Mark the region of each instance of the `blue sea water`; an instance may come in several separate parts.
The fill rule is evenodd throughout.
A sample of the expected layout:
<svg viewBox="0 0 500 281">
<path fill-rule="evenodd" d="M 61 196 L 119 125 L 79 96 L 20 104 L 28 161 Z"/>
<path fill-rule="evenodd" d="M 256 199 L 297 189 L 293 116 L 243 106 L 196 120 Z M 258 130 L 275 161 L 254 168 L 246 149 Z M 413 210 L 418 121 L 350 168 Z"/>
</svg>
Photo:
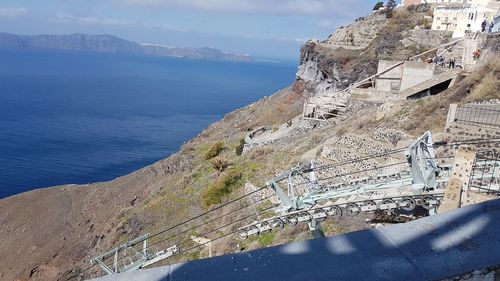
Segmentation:
<svg viewBox="0 0 500 281">
<path fill-rule="evenodd" d="M 114 179 L 164 158 L 178 150 L 181 144 L 196 135 L 209 124 L 222 118 L 224 114 L 255 101 L 293 82 L 296 65 L 289 63 L 246 63 L 216 62 L 154 57 L 82 53 L 27 51 L 0 51 L 0 198 L 37 188 L 70 183 L 80 184 Z"/>
</svg>

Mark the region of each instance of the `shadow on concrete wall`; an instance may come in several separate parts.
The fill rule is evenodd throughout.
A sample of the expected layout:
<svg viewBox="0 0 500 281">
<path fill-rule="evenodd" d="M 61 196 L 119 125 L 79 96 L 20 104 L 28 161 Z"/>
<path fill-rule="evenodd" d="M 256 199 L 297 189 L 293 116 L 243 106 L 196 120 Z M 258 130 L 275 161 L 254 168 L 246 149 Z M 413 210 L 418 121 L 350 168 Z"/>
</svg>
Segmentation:
<svg viewBox="0 0 500 281">
<path fill-rule="evenodd" d="M 425 218 L 408 223 L 340 235 L 323 239 L 311 240 L 235 254 L 145 270 L 105 277 L 98 280 L 171 281 L 187 281 L 210 280 L 224 281 L 245 280 L 378 280 L 436 280 L 500 264 L 500 199 L 487 202 L 455 210 L 443 214 Z"/>
</svg>

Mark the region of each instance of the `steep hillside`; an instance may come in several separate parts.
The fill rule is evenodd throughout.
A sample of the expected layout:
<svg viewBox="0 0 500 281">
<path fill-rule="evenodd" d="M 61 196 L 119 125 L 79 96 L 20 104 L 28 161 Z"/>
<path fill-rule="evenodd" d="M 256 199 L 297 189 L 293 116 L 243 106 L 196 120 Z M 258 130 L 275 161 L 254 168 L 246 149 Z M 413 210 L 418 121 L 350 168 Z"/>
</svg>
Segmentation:
<svg viewBox="0 0 500 281">
<path fill-rule="evenodd" d="M 140 234 L 153 233 L 196 215 L 222 202 L 226 202 L 251 190 L 251 186 L 263 186 L 268 179 L 302 161 L 312 159 L 317 163 L 333 163 L 405 146 L 416 136 L 429 129 L 436 133 L 437 140 L 453 137 L 452 133 L 443 132 L 448 104 L 499 99 L 500 60 L 492 60 L 475 73 L 441 94 L 416 101 L 405 100 L 382 105 L 363 101 L 338 124 L 314 123 L 307 126 L 295 117 L 301 112 L 303 99 L 333 85 L 339 88 L 374 73 L 378 58 L 403 58 L 420 50 L 410 39 L 419 34 L 414 28 L 425 12 L 409 14 L 403 11 L 391 17 L 365 49 L 351 50 L 330 48 L 317 42 L 308 42 L 302 49 L 297 82 L 292 86 L 264 99 L 228 114 L 187 143 L 175 155 L 133 173 L 108 182 L 80 186 L 70 185 L 38 190 L 0 200 L 0 234 L 3 238 L 0 248 L 0 268 L 0 280 L 77 280 L 79 276 L 87 277 L 90 271 L 81 271 L 89 266 L 89 258 Z M 300 226 L 242 241 L 232 237 L 220 240 L 212 247 L 214 255 L 257 248 L 309 238 L 307 227 Z M 247 150 L 240 156 L 241 141 L 249 132 L 262 126 L 276 126 L 283 123 L 299 127 L 278 140 Z M 343 233 L 370 227 L 372 216 L 357 216 L 335 221 L 326 221 L 324 227 L 327 234 Z M 376 167 L 384 163 L 396 163 L 404 159 L 404 155 L 393 155 L 381 159 L 364 161 L 324 172 L 331 176 L 351 171 Z M 256 211 L 249 209 L 185 234 L 181 238 L 186 239 L 243 217 Z M 203 249 L 179 256 L 167 262 L 198 258 L 207 254 Z M 499 54 L 493 43 L 488 49 L 494 54 Z M 448 34 L 437 34 L 435 40 L 441 41 Z M 259 208 L 269 206 L 271 202 L 265 201 Z M 219 215 L 230 210 L 220 210 L 214 214 Z M 387 172 L 383 169 L 373 172 Z M 234 230 L 238 225 L 229 227 Z"/>
<path fill-rule="evenodd" d="M 223 140 L 229 155 L 248 129 L 254 126 L 264 125 L 271 120 L 281 123 L 296 115 L 301 98 L 288 89 L 227 115 L 222 120 L 212 125 L 195 138 L 184 145 L 178 153 L 166 159 L 128 175 L 109 182 L 79 186 L 71 185 L 36 190 L 0 200 L 0 233 L 5 239 L 0 245 L 0 253 L 10 258 L 0 260 L 0 280 L 76 280 L 80 273 L 79 269 L 88 266 L 89 257 L 106 250 L 117 244 L 147 231 L 151 232 L 196 214 L 205 209 L 202 199 L 203 188 L 216 179 L 219 175 L 210 169 L 202 154 L 217 140 Z M 272 112 L 279 112 L 282 114 L 273 116 Z M 201 176 L 194 175 L 197 173 L 206 173 Z M 251 165 L 248 161 L 242 165 Z"/>
<path fill-rule="evenodd" d="M 394 60 L 401 60 L 424 51 L 430 48 L 446 42 L 451 38 L 451 32 L 431 32 L 425 29 L 428 20 L 429 8 L 424 5 L 419 9 L 412 12 L 404 10 L 399 11 L 390 18 L 384 20 L 385 14 L 381 12 L 375 12 L 349 26 L 342 28 L 343 32 L 338 31 L 330 36 L 327 40 L 321 42 L 315 41 L 309 41 L 301 49 L 299 70 L 297 74 L 297 83 L 302 84 L 311 96 L 329 89 L 342 89 L 357 81 L 365 78 L 376 73 L 379 59 Z M 358 36 L 365 40 L 363 45 L 367 45 L 367 48 L 351 48 L 348 42 L 356 43 Z M 337 42 L 347 43 L 344 47 Z M 354 35 L 345 37 L 345 33 Z M 359 33 L 366 34 L 363 38 Z M 373 25 L 380 25 L 376 29 Z"/>
</svg>

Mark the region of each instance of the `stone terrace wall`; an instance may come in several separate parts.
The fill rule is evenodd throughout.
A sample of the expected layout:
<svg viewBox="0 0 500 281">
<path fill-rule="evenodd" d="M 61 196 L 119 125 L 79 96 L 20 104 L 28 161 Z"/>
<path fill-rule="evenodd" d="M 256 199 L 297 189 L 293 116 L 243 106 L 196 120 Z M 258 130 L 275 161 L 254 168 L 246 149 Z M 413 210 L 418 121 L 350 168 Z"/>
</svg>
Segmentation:
<svg viewBox="0 0 500 281">
<path fill-rule="evenodd" d="M 340 28 L 327 39 L 321 43 L 322 45 L 336 49 L 341 47 L 347 49 L 361 49 L 366 48 L 369 44 L 380 32 L 386 23 L 387 21 L 386 17 L 384 13 L 374 13 L 360 20 L 358 20 L 346 27 Z"/>
</svg>

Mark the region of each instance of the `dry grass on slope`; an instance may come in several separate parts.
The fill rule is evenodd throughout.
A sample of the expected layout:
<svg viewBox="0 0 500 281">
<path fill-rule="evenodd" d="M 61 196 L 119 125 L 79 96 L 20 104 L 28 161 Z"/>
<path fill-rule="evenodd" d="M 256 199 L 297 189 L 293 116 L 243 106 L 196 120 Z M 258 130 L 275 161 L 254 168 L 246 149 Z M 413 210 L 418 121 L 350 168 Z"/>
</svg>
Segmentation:
<svg viewBox="0 0 500 281">
<path fill-rule="evenodd" d="M 461 81 L 444 92 L 438 95 L 421 99 L 416 101 L 409 101 L 406 107 L 404 107 L 395 115 L 395 120 L 399 127 L 412 134 L 417 134 L 423 131 L 428 130 L 438 131 L 444 128 L 450 103 L 456 103 L 460 104 L 474 102 L 479 102 L 494 99 L 500 99 L 500 94 L 499 90 L 500 84 L 500 59 L 497 58 L 489 62 Z"/>
<path fill-rule="evenodd" d="M 470 94 L 465 97 L 464 102 L 471 102 L 487 100 L 500 98 L 499 87 L 500 89 L 500 58 L 495 58 L 480 69 L 472 74 L 464 81 L 469 90 Z"/>
</svg>

